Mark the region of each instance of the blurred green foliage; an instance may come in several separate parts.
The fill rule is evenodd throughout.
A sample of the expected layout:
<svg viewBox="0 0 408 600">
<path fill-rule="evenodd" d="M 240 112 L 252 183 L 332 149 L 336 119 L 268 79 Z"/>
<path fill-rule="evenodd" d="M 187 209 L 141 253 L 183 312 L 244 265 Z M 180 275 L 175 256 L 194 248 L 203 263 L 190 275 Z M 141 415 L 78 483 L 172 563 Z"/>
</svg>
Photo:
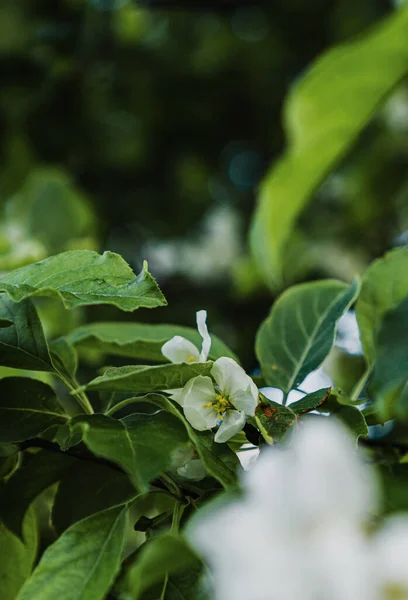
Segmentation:
<svg viewBox="0 0 408 600">
<path fill-rule="evenodd" d="M 210 1 L 211 10 L 180 8 L 163 0 L 160 9 L 151 1 L 110 0 L 3 0 L 0 12 L 0 201 L 3 214 L 0 230 L 0 271 L 9 269 L 72 247 L 119 251 L 137 271 L 145 257 L 169 299 L 169 307 L 124 318 L 193 325 L 195 309 L 207 308 L 212 332 L 219 334 L 240 356 L 248 369 L 257 364 L 251 348 L 255 330 L 271 305 L 271 295 L 259 282 L 247 253 L 247 233 L 260 179 L 284 147 L 281 116 L 283 101 L 292 84 L 317 55 L 338 42 L 349 41 L 395 9 L 387 0 L 290 0 L 262 1 L 249 5 L 239 2 L 222 12 Z M 284 257 L 291 281 L 332 276 L 347 280 L 390 247 L 407 242 L 408 89 L 403 81 L 384 108 L 379 112 L 335 173 L 331 174 L 299 218 L 295 240 Z M 92 312 L 94 320 L 118 319 L 115 309 L 102 308 Z M 308 247 L 307 260 L 300 260 L 297 248 Z M 58 336 L 58 326 L 50 319 L 49 329 Z M 59 315 L 62 330 L 67 325 Z"/>
</svg>

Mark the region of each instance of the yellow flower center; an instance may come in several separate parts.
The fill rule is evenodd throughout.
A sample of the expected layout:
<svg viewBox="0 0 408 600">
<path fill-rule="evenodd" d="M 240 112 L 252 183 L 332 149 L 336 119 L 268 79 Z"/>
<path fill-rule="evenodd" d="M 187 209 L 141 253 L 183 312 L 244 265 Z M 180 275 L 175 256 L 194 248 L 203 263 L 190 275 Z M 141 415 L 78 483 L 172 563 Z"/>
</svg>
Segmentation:
<svg viewBox="0 0 408 600">
<path fill-rule="evenodd" d="M 187 362 L 190 363 L 196 362 L 196 358 L 195 357 L 191 355 L 191 356 L 188 357 Z"/>
<path fill-rule="evenodd" d="M 221 394 L 217 394 L 217 395 L 214 401 L 204 404 L 202 408 L 211 408 L 217 411 L 219 416 L 220 420 L 223 420 L 223 416 L 227 409 L 232 408 L 232 405 L 229 399 L 225 396 Z"/>
<path fill-rule="evenodd" d="M 384 595 L 384 599 L 389 600 L 404 600 L 407 598 L 407 594 L 408 590 L 404 587 L 397 584 L 389 584 L 383 591 Z"/>
</svg>

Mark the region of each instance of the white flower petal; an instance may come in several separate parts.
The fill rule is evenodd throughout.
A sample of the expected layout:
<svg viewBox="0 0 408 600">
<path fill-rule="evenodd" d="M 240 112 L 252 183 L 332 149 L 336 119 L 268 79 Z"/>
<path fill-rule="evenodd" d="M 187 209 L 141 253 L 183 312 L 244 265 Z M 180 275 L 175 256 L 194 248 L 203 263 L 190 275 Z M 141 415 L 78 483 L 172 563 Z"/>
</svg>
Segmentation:
<svg viewBox="0 0 408 600">
<path fill-rule="evenodd" d="M 213 383 L 210 377 L 204 376 L 198 376 L 191 379 L 183 388 L 183 407 L 184 413 L 187 419 L 194 428 L 201 431 L 212 429 L 216 425 L 219 420 L 219 415 L 215 409 L 204 407 L 204 405 L 214 401 L 216 396 Z"/>
<path fill-rule="evenodd" d="M 258 389 L 252 379 L 247 375 L 242 367 L 235 361 L 228 357 L 221 357 L 215 361 L 211 371 L 212 375 L 223 393 L 228 396 L 237 408 L 241 409 L 235 402 L 235 396 L 240 401 L 242 398 L 242 393 L 251 395 L 253 399 L 254 408 L 258 402 Z M 253 414 L 252 408 L 248 414 Z"/>
<path fill-rule="evenodd" d="M 236 434 L 241 431 L 245 424 L 246 420 L 245 413 L 233 410 L 228 410 L 224 416 L 222 423 L 215 436 L 214 441 L 218 443 L 223 443 L 227 441 Z"/>
<path fill-rule="evenodd" d="M 162 345 L 161 351 L 165 358 L 167 358 L 171 363 L 196 362 L 199 360 L 199 351 L 193 343 L 186 339 L 180 336 L 175 336 Z"/>
<path fill-rule="evenodd" d="M 407 564 L 408 542 L 408 516 L 400 514 L 390 518 L 375 537 L 373 548 L 374 569 L 379 581 L 378 587 L 382 592 L 386 589 L 398 588 L 408 596 L 408 577 Z"/>
<path fill-rule="evenodd" d="M 255 398 L 254 397 L 252 390 L 249 386 L 246 390 L 239 391 L 234 394 L 230 399 L 235 408 L 249 416 L 253 416 L 255 413 L 255 409 L 257 405 L 258 401 L 257 394 Z"/>
<path fill-rule="evenodd" d="M 184 388 L 180 388 L 176 389 L 166 390 L 166 393 L 170 394 L 170 398 L 181 406 L 183 406 L 184 400 L 184 391 L 183 393 Z"/>
<path fill-rule="evenodd" d="M 196 313 L 197 328 L 203 340 L 201 352 L 199 358 L 200 361 L 204 362 L 207 360 L 208 356 L 211 346 L 211 340 L 206 323 L 207 315 L 207 311 L 201 310 Z"/>
</svg>

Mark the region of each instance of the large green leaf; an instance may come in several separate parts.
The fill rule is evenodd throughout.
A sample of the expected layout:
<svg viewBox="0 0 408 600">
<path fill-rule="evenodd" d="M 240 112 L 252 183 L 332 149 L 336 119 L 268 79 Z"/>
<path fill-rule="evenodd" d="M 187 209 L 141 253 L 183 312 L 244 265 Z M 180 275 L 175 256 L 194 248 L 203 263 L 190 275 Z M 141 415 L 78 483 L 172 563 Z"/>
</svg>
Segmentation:
<svg viewBox="0 0 408 600">
<path fill-rule="evenodd" d="M 188 436 L 184 426 L 179 420 L 163 411 L 154 414 L 134 413 L 119 420 L 103 415 L 94 415 L 76 418 L 74 428 L 82 431 L 83 440 L 91 451 L 96 455 L 114 462 L 123 468 L 129 475 L 137 490 L 141 492 L 147 492 L 149 482 L 171 467 L 173 454 L 188 444 Z"/>
<path fill-rule="evenodd" d="M 396 307 L 408 294 L 408 247 L 396 249 L 388 253 L 384 257 L 373 262 L 363 275 L 360 295 L 356 305 L 356 314 L 359 326 L 362 345 L 369 368 L 372 368 L 376 357 L 376 338 L 382 323 L 385 313 Z"/>
<path fill-rule="evenodd" d="M 93 251 L 79 250 L 65 252 L 17 270 L 3 277 L 0 281 L 0 290 L 8 293 L 14 301 L 19 302 L 25 298 L 38 295 L 60 297 L 66 308 L 74 308 L 80 306 L 96 304 L 111 304 L 125 311 L 132 311 L 140 307 L 152 308 L 165 305 L 166 301 L 155 281 L 148 271 L 146 263 L 137 277 L 123 259 L 115 253 L 107 252 L 101 255 Z"/>
<path fill-rule="evenodd" d="M 140 393 L 180 388 L 184 386 L 191 378 L 200 375 L 210 375 L 213 362 L 198 363 L 189 363 L 171 364 L 152 366 L 127 366 L 107 369 L 103 375 L 93 380 L 84 387 L 84 389 L 95 390 L 140 392 Z"/>
<path fill-rule="evenodd" d="M 201 348 L 202 339 L 197 330 L 192 328 L 174 325 L 162 324 L 153 324 L 118 322 L 102 322 L 100 323 L 91 323 L 80 327 L 72 331 L 66 338 L 69 343 L 77 347 L 100 351 L 105 354 L 109 354 L 147 360 L 162 362 L 166 360 L 161 352 L 162 345 L 174 336 L 181 336 L 193 342 L 197 347 Z M 212 334 L 212 344 L 209 358 L 214 360 L 222 356 L 227 356 L 237 360 L 233 352 L 218 338 Z"/>
<path fill-rule="evenodd" d="M 0 380 L 0 443 L 20 442 L 41 434 L 52 426 L 66 422 L 67 418 L 59 404 L 52 388 L 43 382 L 29 378 L 17 377 L 8 377 Z"/>
<path fill-rule="evenodd" d="M 74 465 L 64 474 L 59 484 L 54 500 L 52 512 L 52 522 L 59 535 L 75 522 L 91 515 L 109 508 L 123 504 L 135 497 L 136 493 L 134 488 L 127 475 L 110 467 L 90 461 L 76 461 Z"/>
<path fill-rule="evenodd" d="M 403 7 L 364 37 L 330 50 L 316 61 L 294 87 L 287 100 L 285 107 L 284 119 L 287 136 L 287 149 L 285 154 L 269 173 L 261 186 L 259 201 L 251 231 L 251 246 L 259 269 L 268 283 L 273 287 L 281 284 L 283 276 L 282 267 L 284 250 L 297 218 L 305 205 L 330 172 L 342 158 L 392 89 L 408 72 L 408 7 Z"/>
<path fill-rule="evenodd" d="M 97 514 L 78 522 L 68 529 L 57 541 L 47 548 L 32 576 L 20 591 L 17 600 L 54 600 L 59 597 L 68 600 L 104 600 L 119 570 L 123 550 L 126 538 L 127 509 L 117 507 Z"/>
<path fill-rule="evenodd" d="M 40 320 L 33 303 L 29 298 L 19 303 L 13 302 L 7 295 L 0 295 L 0 317 L 12 320 L 12 325 L 0 329 L 0 365 L 36 371 L 52 371 L 53 369 L 47 345 Z"/>
<path fill-rule="evenodd" d="M 193 428 L 184 416 L 183 412 L 168 398 L 159 394 L 149 394 L 140 398 L 130 398 L 126 400 L 126 407 L 137 402 L 150 402 L 168 412 L 178 418 L 184 425 L 191 441 L 194 445 L 209 475 L 213 476 L 217 480 L 227 489 L 235 487 L 237 483 L 237 473 L 240 467 L 240 463 L 235 453 L 225 444 L 214 443 L 214 434 L 209 431 L 199 432 Z"/>
<path fill-rule="evenodd" d="M 132 600 L 139 600 L 142 596 L 143 592 L 155 584 L 161 581 L 168 575 L 175 572 L 186 569 L 194 565 L 197 561 L 197 557 L 186 543 L 182 537 L 171 533 L 156 537 L 145 543 L 142 547 L 128 573 L 128 582 L 129 590 Z"/>
<path fill-rule="evenodd" d="M 0 491 L 0 519 L 16 536 L 22 536 L 22 526 L 23 520 L 28 509 L 33 500 L 48 487 L 58 481 L 64 474 L 77 460 L 71 456 L 61 453 L 50 452 L 43 450 L 38 453 L 23 467 L 14 472 Z"/>
<path fill-rule="evenodd" d="M 270 315 L 263 323 L 258 332 L 256 342 L 256 352 L 261 365 L 262 373 L 268 385 L 280 388 L 286 393 L 298 386 L 309 373 L 319 367 L 328 354 L 333 344 L 336 324 L 338 320 L 354 300 L 358 292 L 358 284 L 355 280 L 350 286 L 336 280 L 327 280 L 295 286 L 283 293 L 273 306 Z"/>
<path fill-rule="evenodd" d="M 16 536 L 0 521 L 0 596 L 2 600 L 15 600 L 20 589 L 30 575 L 36 558 L 38 542 L 36 518 L 34 510 L 30 508 L 25 518 L 23 528 L 23 541 Z"/>
<path fill-rule="evenodd" d="M 376 360 L 373 374 L 369 387 L 370 393 L 374 396 L 376 409 L 383 421 L 396 417 L 407 419 L 407 408 L 405 404 L 405 394 L 401 396 L 402 390 L 408 379 L 408 296 L 393 310 L 384 315 L 375 341 L 376 347 Z"/>
</svg>

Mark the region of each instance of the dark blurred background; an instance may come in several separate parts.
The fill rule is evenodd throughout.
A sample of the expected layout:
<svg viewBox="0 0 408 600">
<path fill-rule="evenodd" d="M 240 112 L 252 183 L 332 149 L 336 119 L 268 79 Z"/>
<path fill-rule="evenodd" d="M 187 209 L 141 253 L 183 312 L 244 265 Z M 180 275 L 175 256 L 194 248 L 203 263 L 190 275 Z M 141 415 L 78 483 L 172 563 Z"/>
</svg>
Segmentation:
<svg viewBox="0 0 408 600">
<path fill-rule="evenodd" d="M 105 307 L 89 310 L 88 319 L 137 319 L 194 325 L 196 309 L 207 308 L 211 330 L 221 336 L 240 355 L 247 369 L 256 365 L 252 348 L 255 331 L 274 299 L 259 280 L 248 255 L 246 238 L 259 180 L 285 146 L 280 113 L 289 87 L 317 55 L 334 44 L 349 40 L 395 9 L 387 0 L 274 0 L 251 2 L 240 0 L 145 0 L 0 0 L 0 205 L 3 215 L 0 231 L 0 269 L 4 271 L 70 248 L 107 249 L 121 253 L 136 271 L 146 257 L 169 302 L 169 307 L 125 316 Z M 293 259 L 288 258 L 288 280 L 293 282 L 330 276 L 348 280 L 388 248 L 408 241 L 408 87 L 402 83 L 362 136 L 354 150 L 334 174 L 329 177 L 300 219 L 298 230 L 292 241 Z M 296 256 L 296 239 L 306 240 L 310 250 L 307 262 Z"/>
</svg>

